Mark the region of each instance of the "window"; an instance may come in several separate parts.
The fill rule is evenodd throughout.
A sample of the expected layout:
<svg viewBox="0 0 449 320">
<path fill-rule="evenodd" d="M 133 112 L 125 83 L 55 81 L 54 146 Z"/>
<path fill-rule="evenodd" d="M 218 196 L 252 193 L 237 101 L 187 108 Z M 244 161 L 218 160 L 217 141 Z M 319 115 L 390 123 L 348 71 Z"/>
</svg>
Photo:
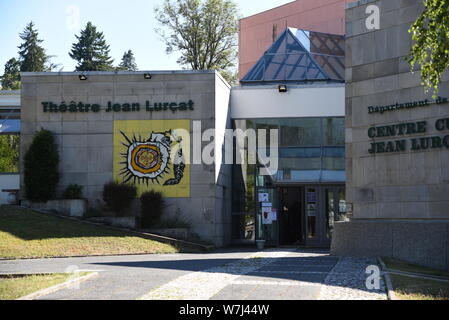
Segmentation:
<svg viewBox="0 0 449 320">
<path fill-rule="evenodd" d="M 299 118 L 295 119 L 280 119 L 280 147 L 298 147 L 319 146 L 322 144 L 321 137 L 321 118 Z"/>
<path fill-rule="evenodd" d="M 324 147 L 323 150 L 323 166 L 322 166 L 324 170 L 345 170 L 345 148 L 343 147 Z"/>
<path fill-rule="evenodd" d="M 260 147 L 262 146 L 262 142 L 260 140 L 258 143 L 258 148 L 266 152 L 266 155 L 269 155 L 269 149 L 270 145 L 275 141 L 271 141 L 270 134 L 270 130 L 279 130 L 279 128 L 278 119 L 258 119 L 255 121 L 257 130 L 263 130 L 266 130 L 265 135 L 266 139 L 265 141 L 265 145 L 268 149 L 267 151 Z M 260 134 L 257 131 L 256 135 Z"/>
<path fill-rule="evenodd" d="M 344 118 L 326 118 L 322 119 L 323 135 L 323 145 L 328 146 L 345 146 L 345 127 Z"/>
<path fill-rule="evenodd" d="M 304 174 L 304 172 L 300 173 L 299 171 L 312 170 L 321 170 L 321 155 L 322 151 L 320 147 L 314 147 L 312 148 L 281 148 L 279 152 L 279 167 L 284 170 L 284 175 L 283 180 L 287 180 L 294 179 L 294 177 L 299 177 L 298 175 Z M 288 174 L 289 170 L 291 172 L 290 179 Z"/>
<path fill-rule="evenodd" d="M 254 178 L 257 187 L 270 187 L 280 181 L 285 182 L 345 182 L 345 130 L 343 117 L 331 117 L 325 118 L 312 117 L 308 118 L 282 118 L 247 120 L 247 124 L 251 122 L 256 129 L 279 129 L 278 172 L 270 176 L 260 176 L 257 171 Z M 270 157 L 270 149 L 259 148 L 259 152 Z M 236 198 L 241 198 L 247 189 L 242 189 L 235 194 Z M 245 120 L 233 120 L 236 127 Z M 249 172 L 247 168 L 241 167 L 242 172 Z M 242 177 L 237 177 L 236 181 L 243 181 Z M 245 128 L 251 127 L 246 124 Z"/>
<path fill-rule="evenodd" d="M 248 164 L 248 156 L 245 152 L 242 159 L 240 159 L 240 154 L 238 158 L 236 152 L 240 152 L 240 147 L 247 151 L 247 138 L 243 142 L 243 146 L 239 145 L 237 139 L 234 138 L 234 160 L 238 159 L 244 162 L 241 164 L 234 164 L 232 167 L 232 177 L 233 181 L 232 196 L 232 212 L 240 214 L 243 213 L 255 213 L 255 182 L 256 164 Z M 245 131 L 248 129 L 253 129 L 255 126 L 254 122 L 250 120 L 234 120 L 234 130 L 238 129 Z"/>
</svg>

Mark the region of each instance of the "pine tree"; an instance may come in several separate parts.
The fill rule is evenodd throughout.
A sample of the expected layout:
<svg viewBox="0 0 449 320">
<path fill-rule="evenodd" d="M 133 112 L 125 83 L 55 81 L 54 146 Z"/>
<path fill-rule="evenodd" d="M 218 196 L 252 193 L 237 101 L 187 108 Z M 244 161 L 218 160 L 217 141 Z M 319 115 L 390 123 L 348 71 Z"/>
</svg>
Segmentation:
<svg viewBox="0 0 449 320">
<path fill-rule="evenodd" d="M 88 22 L 84 30 L 81 31 L 80 36 L 76 36 L 78 42 L 72 44 L 72 49 L 69 54 L 72 59 L 78 61 L 78 65 L 76 67 L 76 71 L 107 71 L 114 70 L 113 64 L 113 60 L 109 55 L 110 50 L 104 38 L 104 33 L 97 31 L 96 27 L 90 22 Z"/>
<path fill-rule="evenodd" d="M 32 21 L 28 24 L 27 24 L 23 32 L 19 34 L 20 38 L 25 41 L 18 47 L 19 51 L 20 71 L 25 72 L 39 72 L 46 71 L 50 68 L 45 64 L 50 61 L 50 56 L 47 55 L 44 48 L 40 44 L 44 41 L 38 38 L 38 31 L 34 28 L 34 24 Z"/>
<path fill-rule="evenodd" d="M 5 65 L 5 69 L 4 73 L 2 77 L 2 89 L 5 90 L 15 90 L 20 89 L 20 62 L 15 58 L 11 58 L 11 59 L 7 61 Z"/>
<path fill-rule="evenodd" d="M 118 64 L 117 70 L 132 71 L 137 71 L 138 69 L 133 52 L 130 50 L 129 49 L 126 53 L 126 50 L 119 65 Z"/>
</svg>

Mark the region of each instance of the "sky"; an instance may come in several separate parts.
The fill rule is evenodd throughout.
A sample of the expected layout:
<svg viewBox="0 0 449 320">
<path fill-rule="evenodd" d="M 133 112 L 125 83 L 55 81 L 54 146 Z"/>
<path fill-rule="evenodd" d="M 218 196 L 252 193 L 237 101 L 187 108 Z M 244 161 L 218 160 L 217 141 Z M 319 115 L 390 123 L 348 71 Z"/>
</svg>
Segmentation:
<svg viewBox="0 0 449 320">
<path fill-rule="evenodd" d="M 89 20 L 103 33 L 107 42 L 110 46 L 110 54 L 114 59 L 114 66 L 119 63 L 125 51 L 131 49 L 134 53 L 139 70 L 174 70 L 183 68 L 175 62 L 179 56 L 176 52 L 170 55 L 165 53 L 165 45 L 154 30 L 160 26 L 155 19 L 154 8 L 164 2 L 162 0 L 17 0 L 0 0 L 0 75 L 4 70 L 4 64 L 12 57 L 18 57 L 18 47 L 22 40 L 18 37 L 28 23 L 32 20 L 38 30 L 40 39 L 44 40 L 42 44 L 48 55 L 54 56 L 51 61 L 61 65 L 54 71 L 73 71 L 77 63 L 69 57 L 68 53 L 71 49 L 72 44 L 76 41 L 75 34 L 79 34 Z M 233 0 L 238 5 L 241 17 L 246 17 L 290 2 L 293 0 Z"/>
</svg>

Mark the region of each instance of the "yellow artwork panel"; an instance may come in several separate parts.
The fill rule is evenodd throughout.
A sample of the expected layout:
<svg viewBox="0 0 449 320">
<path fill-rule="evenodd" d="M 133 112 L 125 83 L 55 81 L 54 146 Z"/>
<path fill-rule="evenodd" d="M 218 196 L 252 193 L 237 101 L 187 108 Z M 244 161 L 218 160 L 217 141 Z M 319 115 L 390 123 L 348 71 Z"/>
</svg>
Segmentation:
<svg viewBox="0 0 449 320">
<path fill-rule="evenodd" d="M 137 185 L 138 196 L 147 191 L 152 190 L 162 192 L 163 196 L 169 198 L 190 198 L 190 166 L 188 160 L 190 155 L 189 151 L 190 145 L 190 120 L 116 120 L 114 124 L 114 156 L 113 173 L 114 181 Z"/>
</svg>

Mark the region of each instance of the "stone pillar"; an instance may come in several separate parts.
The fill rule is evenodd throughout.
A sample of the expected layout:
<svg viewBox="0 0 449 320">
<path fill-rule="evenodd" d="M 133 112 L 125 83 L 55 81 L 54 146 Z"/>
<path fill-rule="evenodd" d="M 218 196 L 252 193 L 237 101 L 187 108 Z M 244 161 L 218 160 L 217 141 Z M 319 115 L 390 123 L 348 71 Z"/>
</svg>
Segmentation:
<svg viewBox="0 0 449 320">
<path fill-rule="evenodd" d="M 409 53 L 412 43 L 409 28 L 423 10 L 422 1 L 384 0 L 365 0 L 348 4 L 346 11 L 346 141 L 347 202 L 352 203 L 353 217 L 351 222 L 337 224 L 332 243 L 332 253 L 339 255 L 383 255 L 433 267 L 449 269 L 449 148 L 435 141 L 449 135 L 449 127 L 439 131 L 435 126 L 436 120 L 449 118 L 449 102 L 436 103 L 431 93 L 424 93 L 419 71 L 412 73 L 404 57 Z M 368 6 L 376 6 L 380 13 L 380 30 L 367 30 L 366 23 Z M 449 99 L 449 76 L 446 72 L 440 87 L 439 95 Z"/>
</svg>

